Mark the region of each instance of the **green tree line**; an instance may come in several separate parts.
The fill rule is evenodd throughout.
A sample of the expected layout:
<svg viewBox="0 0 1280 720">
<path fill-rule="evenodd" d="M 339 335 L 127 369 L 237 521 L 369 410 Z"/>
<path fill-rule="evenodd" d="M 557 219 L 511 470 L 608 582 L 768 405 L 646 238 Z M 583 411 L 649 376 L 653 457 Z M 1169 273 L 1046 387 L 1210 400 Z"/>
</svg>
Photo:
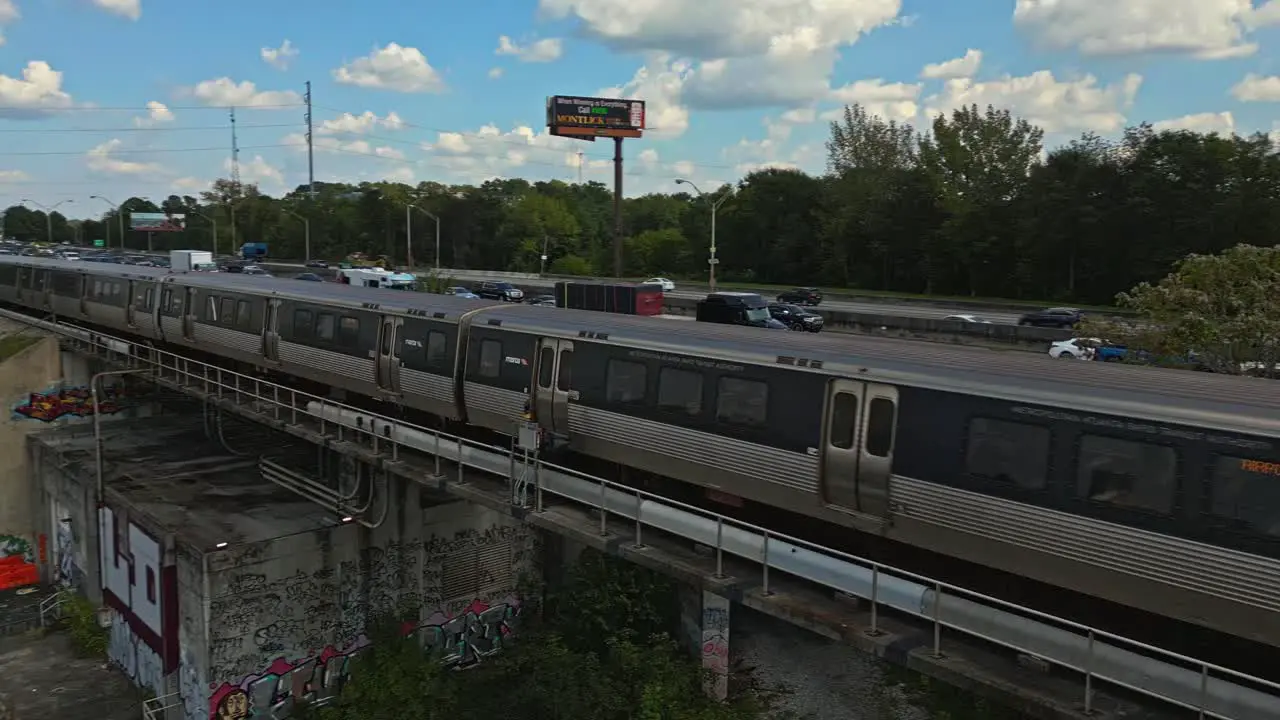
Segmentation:
<svg viewBox="0 0 1280 720">
<path fill-rule="evenodd" d="M 710 202 L 729 192 L 717 215 L 718 277 L 724 282 L 815 285 L 926 294 L 1109 304 L 1118 292 L 1164 277 L 1178 260 L 1192 253 L 1216 254 L 1241 243 L 1267 247 L 1280 223 L 1280 156 L 1267 135 L 1235 136 L 1133 127 L 1114 140 L 1088 134 L 1046 152 L 1041 130 L 1007 111 L 973 106 L 937 117 L 925 131 L 877 118 L 854 104 L 830 128 L 827 172 L 818 176 L 781 168 L 755 171 L 731 186 L 704 189 L 705 197 L 673 183 L 671 191 L 624 200 L 624 275 L 705 279 L 711 228 Z M 416 265 L 434 264 L 438 219 L 442 267 L 606 275 L 612 273 L 612 195 L 603 184 L 507 179 L 472 185 L 374 183 L 305 185 L 277 199 L 222 179 L 198 196 L 170 196 L 159 203 L 132 197 L 123 204 L 125 211 L 187 213 L 187 232 L 152 236 L 154 248 L 214 248 L 213 225 L 217 224 L 217 248 L 226 253 L 246 241 L 268 241 L 274 257 L 303 257 L 305 217 L 311 228 L 311 257 L 334 260 L 356 250 L 404 263 L 411 249 Z M 55 241 L 120 240 L 114 210 L 99 219 L 70 221 L 55 212 L 52 225 Z M 46 235 L 45 213 L 17 205 L 6 210 L 5 235 L 38 241 Z M 128 247 L 146 248 L 146 234 L 126 231 Z"/>
</svg>

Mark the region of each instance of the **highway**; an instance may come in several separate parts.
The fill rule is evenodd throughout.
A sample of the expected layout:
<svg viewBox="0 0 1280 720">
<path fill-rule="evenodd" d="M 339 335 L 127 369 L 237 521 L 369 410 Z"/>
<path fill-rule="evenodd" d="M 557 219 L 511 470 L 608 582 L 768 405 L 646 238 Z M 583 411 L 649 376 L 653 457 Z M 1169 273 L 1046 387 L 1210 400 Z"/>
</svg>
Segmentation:
<svg viewBox="0 0 1280 720">
<path fill-rule="evenodd" d="M 1019 313 L 975 311 L 971 309 L 919 303 L 855 301 L 851 300 L 825 300 L 816 310 L 820 312 L 824 310 L 863 314 L 939 319 L 950 315 L 971 314 L 995 324 L 1016 325 L 1019 318 Z M 519 287 L 551 287 L 556 279 L 527 279 L 494 277 L 491 273 L 453 270 L 448 276 L 461 285 L 484 281 L 508 281 Z M 707 291 L 677 290 L 665 294 L 674 298 L 696 300 L 705 297 Z M 264 265 L 276 268 L 290 268 L 300 272 L 306 269 L 302 263 L 274 262 L 268 260 Z M 772 301 L 772 296 L 764 295 Z"/>
</svg>

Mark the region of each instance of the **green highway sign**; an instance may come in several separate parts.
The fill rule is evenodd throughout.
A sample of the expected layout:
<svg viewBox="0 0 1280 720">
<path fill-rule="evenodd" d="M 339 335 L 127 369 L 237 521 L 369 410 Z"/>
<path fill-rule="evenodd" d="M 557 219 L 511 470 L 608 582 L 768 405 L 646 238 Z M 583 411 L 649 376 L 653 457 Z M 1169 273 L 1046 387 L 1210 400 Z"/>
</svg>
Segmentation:
<svg viewBox="0 0 1280 720">
<path fill-rule="evenodd" d="M 100 248 L 105 247 L 105 240 L 101 239 L 95 239 L 93 242 L 93 247 Z"/>
</svg>

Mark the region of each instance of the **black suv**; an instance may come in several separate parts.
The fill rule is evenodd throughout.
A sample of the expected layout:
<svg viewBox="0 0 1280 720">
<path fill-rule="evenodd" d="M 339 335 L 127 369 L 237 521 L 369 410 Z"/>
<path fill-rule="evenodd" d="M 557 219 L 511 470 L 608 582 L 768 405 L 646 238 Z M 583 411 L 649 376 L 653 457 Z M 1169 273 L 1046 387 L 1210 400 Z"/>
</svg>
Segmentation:
<svg viewBox="0 0 1280 720">
<path fill-rule="evenodd" d="M 1049 327 L 1060 328 L 1072 328 L 1084 318 L 1077 308 L 1058 308 L 1051 308 L 1022 315 L 1017 324 L 1021 326 Z"/>
<path fill-rule="evenodd" d="M 523 291 L 506 282 L 482 282 L 471 290 L 480 298 L 510 302 L 519 302 L 524 296 Z"/>
<path fill-rule="evenodd" d="M 768 307 L 771 317 L 787 326 L 792 330 L 801 331 L 820 332 L 824 324 L 824 320 L 821 315 L 804 309 L 796 305 L 779 303 L 770 303 Z"/>
<path fill-rule="evenodd" d="M 796 288 L 779 294 L 776 299 L 778 303 L 814 306 L 818 305 L 823 301 L 823 296 L 819 288 Z"/>
</svg>

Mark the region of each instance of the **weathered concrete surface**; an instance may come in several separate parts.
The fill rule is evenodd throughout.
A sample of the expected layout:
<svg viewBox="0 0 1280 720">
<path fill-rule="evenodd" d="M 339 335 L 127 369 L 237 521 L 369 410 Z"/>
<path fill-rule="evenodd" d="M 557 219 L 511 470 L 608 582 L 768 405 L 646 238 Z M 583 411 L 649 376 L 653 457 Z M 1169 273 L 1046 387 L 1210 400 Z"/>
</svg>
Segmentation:
<svg viewBox="0 0 1280 720">
<path fill-rule="evenodd" d="M 67 632 L 57 632 L 47 636 L 32 634 L 0 638 L 0 692 L 7 696 L 15 720 L 136 720 L 141 717 L 142 694 L 103 659 L 86 659 L 77 655 Z"/>
<path fill-rule="evenodd" d="M 27 399 L 30 393 L 39 392 L 56 384 L 62 376 L 59 344 L 54 338 L 41 338 L 36 343 L 0 364 L 0 400 L 5 404 L 0 410 L 0 534 L 23 538 L 34 548 L 37 544 L 36 531 L 37 526 L 32 485 L 27 480 L 27 454 L 25 450 L 25 439 L 28 434 L 48 428 L 45 424 L 18 415 L 12 411 Z M 0 327 L 0 336 L 6 335 L 6 327 Z"/>
</svg>

